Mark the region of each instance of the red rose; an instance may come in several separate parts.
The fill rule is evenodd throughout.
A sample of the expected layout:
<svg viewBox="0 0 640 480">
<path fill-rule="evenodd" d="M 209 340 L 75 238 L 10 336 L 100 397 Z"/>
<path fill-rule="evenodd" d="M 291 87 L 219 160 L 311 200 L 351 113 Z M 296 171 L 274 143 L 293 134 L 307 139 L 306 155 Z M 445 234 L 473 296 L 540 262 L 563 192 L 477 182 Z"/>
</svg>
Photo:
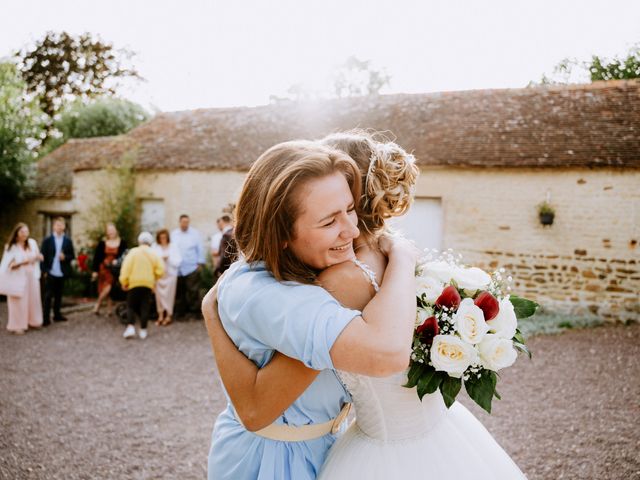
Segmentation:
<svg viewBox="0 0 640 480">
<path fill-rule="evenodd" d="M 483 292 L 475 299 L 474 304 L 482 310 L 484 314 L 485 322 L 495 318 L 499 311 L 499 304 L 496 298 L 490 293 L 486 291 Z"/>
<path fill-rule="evenodd" d="M 416 332 L 420 337 L 422 341 L 429 345 L 431 344 L 433 339 L 439 332 L 439 328 L 437 320 L 435 316 L 431 316 L 424 321 L 423 324 L 417 327 Z"/>
<path fill-rule="evenodd" d="M 461 301 L 461 297 L 457 289 L 453 286 L 447 286 L 443 291 L 434 304 L 438 307 L 445 307 L 451 309 L 457 309 Z"/>
</svg>

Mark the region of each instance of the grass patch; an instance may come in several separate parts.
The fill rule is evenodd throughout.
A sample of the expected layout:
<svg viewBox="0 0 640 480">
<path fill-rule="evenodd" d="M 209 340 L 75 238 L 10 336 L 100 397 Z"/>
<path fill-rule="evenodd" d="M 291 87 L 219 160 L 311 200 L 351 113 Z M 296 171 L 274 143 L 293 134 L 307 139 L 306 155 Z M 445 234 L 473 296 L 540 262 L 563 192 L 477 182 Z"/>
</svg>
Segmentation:
<svg viewBox="0 0 640 480">
<path fill-rule="evenodd" d="M 541 334 L 555 334 L 560 333 L 569 329 L 594 327 L 604 324 L 604 320 L 596 315 L 575 315 L 563 314 L 545 311 L 542 311 L 534 316 L 524 319 L 518 321 L 518 327 L 522 333 L 526 338 Z"/>
</svg>

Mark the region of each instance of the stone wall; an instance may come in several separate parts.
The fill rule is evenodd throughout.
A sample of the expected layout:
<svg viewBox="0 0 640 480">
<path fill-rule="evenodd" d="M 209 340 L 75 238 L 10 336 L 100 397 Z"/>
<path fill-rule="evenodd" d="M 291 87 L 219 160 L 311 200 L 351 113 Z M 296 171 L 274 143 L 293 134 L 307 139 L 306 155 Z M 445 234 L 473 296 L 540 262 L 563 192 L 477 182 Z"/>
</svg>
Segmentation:
<svg viewBox="0 0 640 480">
<path fill-rule="evenodd" d="M 640 316 L 640 259 L 638 243 L 640 239 L 640 172 L 636 170 L 610 169 L 440 169 L 423 169 L 416 195 L 442 197 L 444 224 L 444 246 L 462 253 L 466 262 L 490 269 L 501 266 L 513 273 L 516 293 L 535 299 L 550 309 L 570 313 L 596 313 L 610 320 L 637 320 Z M 544 227 L 539 223 L 536 205 L 548 197 L 557 212 L 553 226 Z"/>
<path fill-rule="evenodd" d="M 469 168 L 423 168 L 416 191 L 416 196 L 441 198 L 443 213 L 443 245 L 462 253 L 466 262 L 490 269 L 502 266 L 514 275 L 516 293 L 536 300 L 552 310 L 570 313 L 595 313 L 611 320 L 637 320 L 640 316 L 640 259 L 638 243 L 640 239 L 640 171 L 608 168 L 595 169 Z M 245 173 L 226 170 L 182 171 L 144 171 L 137 174 L 136 197 L 164 200 L 166 227 L 175 229 L 180 213 L 189 214 L 195 227 L 208 239 L 215 230 L 215 219 L 227 204 L 237 199 Z M 37 200 L 25 202 L 22 208 L 4 215 L 3 227 L 21 220 L 33 223 L 32 229 L 37 239 L 41 228 L 42 210 L 73 212 L 74 239 L 79 246 L 87 243 L 83 233 L 93 220 L 88 213 L 97 189 L 110 179 L 105 171 L 81 171 L 74 174 L 73 200 Z M 556 209 L 555 224 L 544 228 L 539 221 L 536 206 L 547 197 Z"/>
<path fill-rule="evenodd" d="M 221 214 L 223 208 L 238 197 L 245 173 L 230 171 L 143 171 L 136 174 L 136 198 L 141 199 L 156 199 L 164 201 L 166 227 L 170 229 L 177 228 L 179 216 L 185 212 L 191 219 L 191 225 L 198 229 L 207 240 L 217 229 L 215 221 Z M 76 233 L 74 240 L 80 244 L 87 244 L 88 240 L 83 234 L 94 221 L 88 213 L 96 200 L 95 192 L 104 184 L 110 182 L 109 173 L 101 170 L 76 172 L 73 187 L 73 196 L 77 206 L 78 213 L 73 220 Z"/>
<path fill-rule="evenodd" d="M 58 198 L 50 199 L 43 199 L 33 199 L 22 202 L 17 206 L 0 212 L 0 239 L 3 246 L 14 227 L 19 222 L 27 223 L 29 227 L 31 236 L 39 242 L 42 240 L 43 235 L 45 228 L 45 212 L 49 214 L 74 214 L 74 202 L 70 199 L 62 199 Z"/>
</svg>

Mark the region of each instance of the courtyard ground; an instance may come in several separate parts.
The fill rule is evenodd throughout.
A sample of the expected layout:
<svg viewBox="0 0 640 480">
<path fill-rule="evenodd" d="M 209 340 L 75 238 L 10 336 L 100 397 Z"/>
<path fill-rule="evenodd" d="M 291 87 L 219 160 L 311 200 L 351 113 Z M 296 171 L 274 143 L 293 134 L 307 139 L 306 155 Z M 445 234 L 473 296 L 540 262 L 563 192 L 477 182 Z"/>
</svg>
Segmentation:
<svg viewBox="0 0 640 480">
<path fill-rule="evenodd" d="M 161 328 L 151 325 L 149 339 L 125 341 L 121 336 L 123 328 L 116 319 L 80 312 L 69 314 L 69 321 L 21 336 L 10 335 L 5 329 L 7 318 L 6 303 L 0 305 L 0 479 L 206 479 L 206 461 L 213 421 L 225 404 L 204 325 L 194 320 Z M 503 400 L 494 402 L 494 413 L 489 416 L 463 397 L 462 401 L 476 414 L 531 480 L 586 479 L 603 480 L 640 479 L 640 324 L 599 327 L 531 338 L 529 345 L 534 354 L 532 362 L 522 356 L 514 367 L 504 371 L 498 387 Z"/>
</svg>

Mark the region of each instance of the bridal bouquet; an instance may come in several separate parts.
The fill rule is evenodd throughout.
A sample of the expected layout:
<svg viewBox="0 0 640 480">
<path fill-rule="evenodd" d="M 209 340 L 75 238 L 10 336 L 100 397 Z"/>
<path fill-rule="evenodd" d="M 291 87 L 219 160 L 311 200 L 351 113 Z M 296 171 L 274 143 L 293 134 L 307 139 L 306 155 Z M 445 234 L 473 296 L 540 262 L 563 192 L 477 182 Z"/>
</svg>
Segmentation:
<svg viewBox="0 0 640 480">
<path fill-rule="evenodd" d="M 517 327 L 517 320 L 533 315 L 538 305 L 534 302 L 510 294 L 512 277 L 503 278 L 504 268 L 490 275 L 479 268 L 463 266 L 450 250 L 436 259 L 430 254 L 416 267 L 417 301 L 417 315 L 411 360 L 406 387 L 417 387 L 417 393 L 420 399 L 425 395 L 440 390 L 447 408 L 452 405 L 463 384 L 469 396 L 481 407 L 490 413 L 493 396 L 500 399 L 496 386 L 499 370 L 510 366 L 516 361 L 518 349 L 531 356 L 525 345 L 524 339 Z"/>
</svg>

